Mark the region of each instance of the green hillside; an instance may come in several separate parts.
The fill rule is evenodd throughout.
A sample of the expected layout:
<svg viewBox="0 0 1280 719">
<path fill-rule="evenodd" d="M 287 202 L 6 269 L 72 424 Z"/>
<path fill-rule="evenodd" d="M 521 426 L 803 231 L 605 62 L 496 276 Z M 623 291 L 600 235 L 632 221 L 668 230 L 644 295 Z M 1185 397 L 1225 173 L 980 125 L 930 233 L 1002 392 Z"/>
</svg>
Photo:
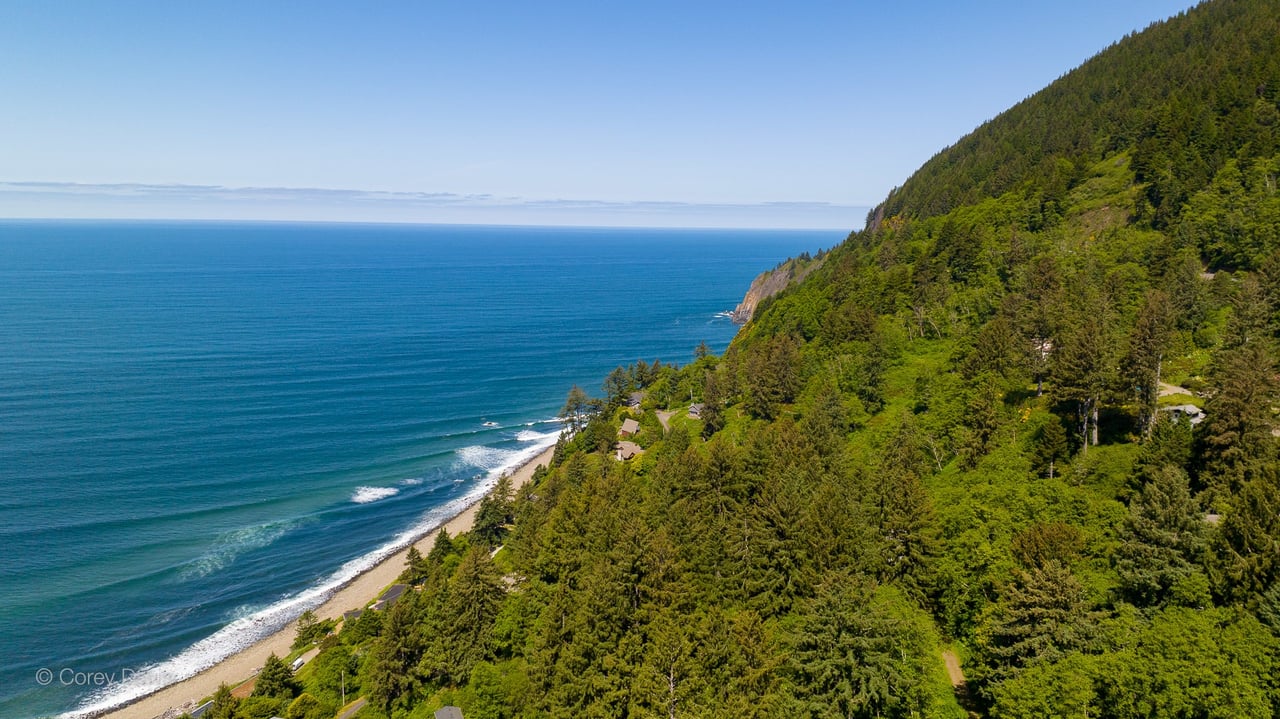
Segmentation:
<svg viewBox="0 0 1280 719">
<path fill-rule="evenodd" d="M 1217 0 L 1120 42 L 931 160 L 802 282 L 763 302 L 727 353 L 679 368 L 639 363 L 609 375 L 601 400 L 570 394 L 584 424 L 529 486 L 487 498 L 476 531 L 444 541 L 405 571 L 416 587 L 387 612 L 370 612 L 319 642 L 322 652 L 274 702 L 286 717 L 334 716 L 338 677 L 369 701 L 359 717 L 427 717 L 442 704 L 459 704 L 467 717 L 1271 717 L 1280 715 L 1280 466 L 1277 462 L 1277 338 L 1280 334 L 1280 9 L 1273 0 Z M 620 461 L 613 450 L 623 418 L 637 418 L 639 456 Z M 639 409 L 625 404 L 635 390 L 647 392 Z"/>
<path fill-rule="evenodd" d="M 1237 0 L 1207 3 L 1123 40 L 935 156 L 890 196 L 882 208 L 883 216 L 933 217 L 1013 191 L 1040 201 L 1043 213 L 1055 214 L 1070 186 L 1078 184 L 1098 161 L 1121 152 L 1130 152 L 1141 199 L 1132 207 L 1141 221 L 1163 229 L 1177 226 L 1185 204 L 1233 159 L 1243 169 L 1278 152 L 1276 99 L 1280 96 L 1280 13 L 1271 0 Z"/>
</svg>

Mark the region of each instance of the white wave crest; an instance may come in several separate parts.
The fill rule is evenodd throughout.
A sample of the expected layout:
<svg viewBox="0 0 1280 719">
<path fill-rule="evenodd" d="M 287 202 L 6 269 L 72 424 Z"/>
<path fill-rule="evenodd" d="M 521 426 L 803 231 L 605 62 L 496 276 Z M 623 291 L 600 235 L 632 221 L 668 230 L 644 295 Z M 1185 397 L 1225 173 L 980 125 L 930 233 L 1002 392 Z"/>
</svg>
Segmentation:
<svg viewBox="0 0 1280 719">
<path fill-rule="evenodd" d="M 501 475 L 531 460 L 554 443 L 554 438 L 537 442 L 517 451 L 504 451 L 506 461 L 490 469 L 483 482 L 479 482 L 464 495 L 425 513 L 418 522 L 376 550 L 348 562 L 307 589 L 261 609 L 239 616 L 221 629 L 164 662 L 142 667 L 125 681 L 109 685 L 87 697 L 76 709 L 60 715 L 60 719 L 87 719 L 137 700 L 194 675 L 289 625 L 306 610 L 317 608 L 339 590 L 357 577 L 429 533 L 480 499 L 494 484 Z"/>
<path fill-rule="evenodd" d="M 549 439 L 553 442 L 559 435 L 559 431 L 547 432 L 538 432 L 530 430 L 521 430 L 515 436 L 516 441 L 525 442 L 545 441 Z"/>
<path fill-rule="evenodd" d="M 351 501 L 358 504 L 364 504 L 373 502 L 393 496 L 399 493 L 399 489 L 391 487 L 377 487 L 361 486 L 357 487 L 351 498 Z"/>
<path fill-rule="evenodd" d="M 414 486 L 421 485 L 424 481 L 422 477 L 416 477 L 412 478 L 406 478 L 401 480 L 400 483 L 401 485 L 410 486 Z"/>
<path fill-rule="evenodd" d="M 456 455 L 463 464 L 481 469 L 490 470 L 505 464 L 514 453 L 512 450 L 506 450 L 480 445 L 475 445 L 462 448 L 456 451 Z"/>
</svg>

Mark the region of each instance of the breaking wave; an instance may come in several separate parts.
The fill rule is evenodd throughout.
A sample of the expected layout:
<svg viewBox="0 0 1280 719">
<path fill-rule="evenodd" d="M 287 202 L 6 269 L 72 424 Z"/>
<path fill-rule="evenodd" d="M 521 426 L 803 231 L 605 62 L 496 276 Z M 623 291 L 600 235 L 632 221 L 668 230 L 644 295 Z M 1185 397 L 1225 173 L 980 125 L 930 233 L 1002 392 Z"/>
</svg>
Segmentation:
<svg viewBox="0 0 1280 719">
<path fill-rule="evenodd" d="M 377 487 L 361 486 L 357 487 L 351 498 L 351 501 L 358 504 L 366 504 L 393 496 L 399 493 L 399 489 L 391 487 Z"/>
</svg>

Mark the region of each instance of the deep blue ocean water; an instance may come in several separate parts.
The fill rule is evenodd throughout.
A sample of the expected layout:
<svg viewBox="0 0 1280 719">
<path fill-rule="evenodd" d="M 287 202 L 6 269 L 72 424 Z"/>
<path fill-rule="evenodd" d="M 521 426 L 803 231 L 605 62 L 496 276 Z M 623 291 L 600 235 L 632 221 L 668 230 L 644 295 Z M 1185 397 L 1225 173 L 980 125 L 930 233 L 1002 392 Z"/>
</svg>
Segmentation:
<svg viewBox="0 0 1280 719">
<path fill-rule="evenodd" d="M 284 624 L 348 577 L 429 528 L 484 490 L 498 473 L 553 442 L 559 426 L 551 421 L 574 382 L 595 393 L 609 369 L 640 359 L 685 363 L 701 340 L 722 352 L 737 329 L 719 313 L 734 307 L 755 275 L 789 256 L 841 242 L 841 232 L 667 230 L 293 224 L 0 221 L 0 678 L 0 717 L 36 717 L 122 698 L 191 673 Z"/>
</svg>

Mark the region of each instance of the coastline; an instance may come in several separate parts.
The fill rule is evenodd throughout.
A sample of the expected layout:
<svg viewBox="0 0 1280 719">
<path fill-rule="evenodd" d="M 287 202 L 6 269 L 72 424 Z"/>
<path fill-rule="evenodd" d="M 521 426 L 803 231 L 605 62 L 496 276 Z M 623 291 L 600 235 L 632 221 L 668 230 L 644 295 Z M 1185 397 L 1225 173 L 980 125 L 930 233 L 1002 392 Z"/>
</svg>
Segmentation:
<svg viewBox="0 0 1280 719">
<path fill-rule="evenodd" d="M 97 717 L 101 719 L 151 719 L 177 715 L 195 708 L 201 698 L 213 694 L 221 683 L 225 683 L 233 687 L 251 677 L 272 653 L 282 657 L 289 653 L 295 634 L 295 626 L 292 622 L 283 628 L 242 650 L 236 652 L 194 675 L 129 703 L 101 712 L 70 712 L 70 716 Z M 354 578 L 313 610 L 319 619 L 340 619 L 345 611 L 364 607 L 397 578 L 404 569 L 409 546 L 406 546 Z M 481 497 L 477 499 L 464 509 L 413 543 L 423 554 L 427 553 L 440 529 L 446 529 L 453 537 L 472 528 Z M 510 472 L 512 488 L 517 489 L 530 480 L 538 465 L 548 465 L 554 452 L 553 444 Z"/>
</svg>

